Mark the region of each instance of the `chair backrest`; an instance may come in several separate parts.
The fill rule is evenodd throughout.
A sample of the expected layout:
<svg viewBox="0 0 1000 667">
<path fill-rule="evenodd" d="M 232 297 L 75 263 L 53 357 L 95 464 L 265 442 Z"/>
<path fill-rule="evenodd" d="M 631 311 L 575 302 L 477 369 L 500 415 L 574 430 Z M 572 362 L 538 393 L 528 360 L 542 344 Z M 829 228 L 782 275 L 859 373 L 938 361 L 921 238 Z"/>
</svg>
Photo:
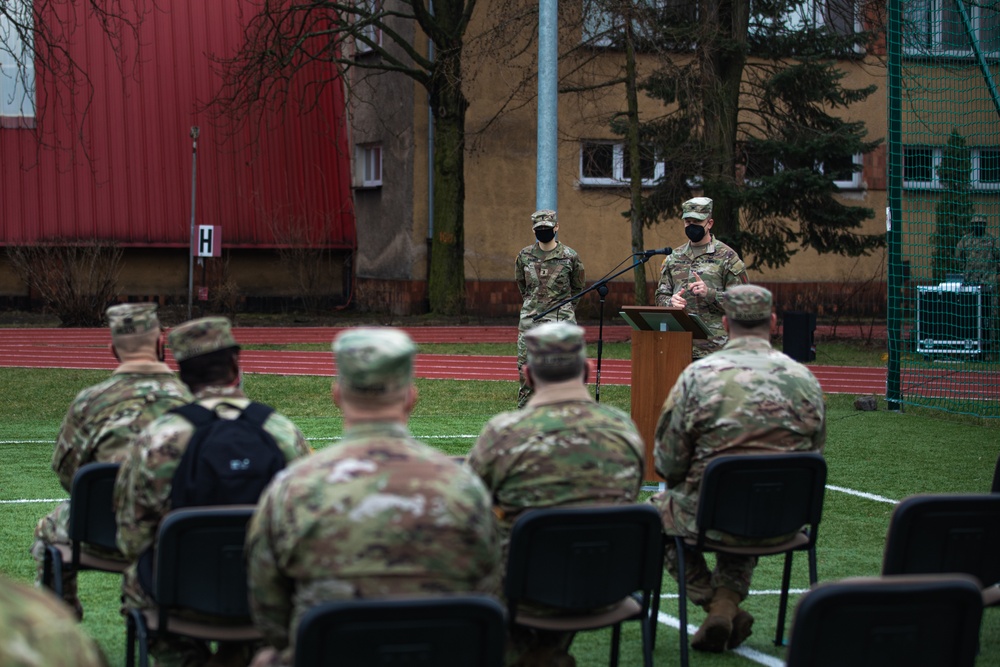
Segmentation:
<svg viewBox="0 0 1000 667">
<path fill-rule="evenodd" d="M 70 515 L 68 529 L 69 538 L 73 541 L 74 561 L 79 561 L 79 547 L 82 542 L 111 550 L 117 550 L 116 539 L 117 526 L 113 503 L 113 495 L 116 477 L 120 466 L 118 463 L 91 463 L 81 467 L 74 476 L 71 489 Z"/>
<path fill-rule="evenodd" d="M 882 574 L 910 574 L 963 573 L 976 577 L 984 587 L 1000 581 L 1000 494 L 924 494 L 908 497 L 898 504 L 891 517 L 885 546 Z"/>
<path fill-rule="evenodd" d="M 255 506 L 240 505 L 180 509 L 169 512 L 163 519 L 158 530 L 155 552 L 153 596 L 158 606 L 160 629 L 165 628 L 170 610 L 182 608 L 225 619 L 244 619 L 249 617 L 247 574 L 244 557 L 244 546 L 247 527 Z"/>
<path fill-rule="evenodd" d="M 526 512 L 516 520 L 512 528 L 504 588 L 511 619 L 519 602 L 532 602 L 570 611 L 582 611 L 604 607 L 616 603 L 636 591 L 644 591 L 643 609 L 648 608 L 650 592 L 658 596 L 662 574 L 663 535 L 659 512 L 650 504 L 538 509 Z"/>
<path fill-rule="evenodd" d="M 971 578 L 963 575 L 917 575 L 911 576 L 854 579 L 820 584 L 801 598 L 795 612 L 786 667 L 839 667 L 846 665 L 861 667 L 911 667 L 973 667 L 976 658 L 982 613 L 982 602 L 978 586 Z"/>
<path fill-rule="evenodd" d="M 813 452 L 793 453 L 719 456 L 708 464 L 702 478 L 696 520 L 700 532 L 698 541 L 703 544 L 707 530 L 717 530 L 735 536 L 756 539 L 766 539 L 794 533 L 807 525 L 814 541 L 822 513 L 827 467 L 823 455 Z"/>
<path fill-rule="evenodd" d="M 991 492 L 996 493 L 1000 493 L 1000 457 L 999 455 L 996 464 L 991 488 Z"/>
<path fill-rule="evenodd" d="M 444 597 L 345 601 L 324 603 L 307 611 L 301 619 L 296 632 L 294 665 L 298 666 L 335 665 L 342 667 L 368 667 L 374 665 L 425 665 L 437 667 L 501 667 L 504 662 L 506 621 L 503 608 L 496 599 L 486 596 L 469 595 Z"/>
</svg>

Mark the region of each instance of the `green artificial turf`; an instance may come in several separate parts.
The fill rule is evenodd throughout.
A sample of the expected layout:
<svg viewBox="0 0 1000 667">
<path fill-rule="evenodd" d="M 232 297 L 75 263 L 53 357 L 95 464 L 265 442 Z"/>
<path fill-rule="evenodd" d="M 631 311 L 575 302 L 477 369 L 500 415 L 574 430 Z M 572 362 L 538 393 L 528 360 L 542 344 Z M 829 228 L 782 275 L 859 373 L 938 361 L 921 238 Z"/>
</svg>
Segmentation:
<svg viewBox="0 0 1000 667">
<path fill-rule="evenodd" d="M 884 401 L 877 412 L 856 412 L 852 396 L 828 396 L 828 443 L 829 481 L 819 539 L 818 564 L 820 580 L 877 574 L 893 502 L 915 493 L 954 492 L 986 492 L 1000 448 L 1000 426 L 927 412 L 901 414 L 886 411 Z M 0 373 L 0 507 L 0 572 L 30 582 L 35 566 L 28 553 L 35 521 L 51 509 L 53 503 L 39 501 L 66 496 L 49 467 L 52 445 L 67 406 L 79 389 L 107 377 L 106 371 L 3 369 Z M 450 454 L 465 454 L 488 418 L 515 405 L 516 385 L 512 382 L 417 380 L 420 398 L 411 422 L 412 433 Z M 342 420 L 330 400 L 330 377 L 246 375 L 244 388 L 251 397 L 271 404 L 295 421 L 318 450 L 331 445 L 342 432 Z M 782 657 L 784 651 L 771 645 L 777 613 L 781 558 L 761 559 L 746 606 L 757 618 L 755 631 L 742 654 L 692 655 L 692 665 L 752 665 Z M 80 594 L 86 609 L 84 628 L 100 642 L 113 666 L 124 665 L 124 622 L 118 613 L 118 578 L 110 574 L 81 573 Z M 607 665 L 610 632 L 598 631 L 578 635 L 572 650 L 580 667 Z M 985 610 L 979 666 L 1000 664 L 1000 608 Z M 678 631 L 660 624 L 656 643 L 656 664 L 675 664 L 678 659 Z M 636 623 L 624 627 L 621 664 L 626 667 L 641 664 L 640 639 Z M 629 410 L 629 387 L 602 386 L 601 401 Z M 661 613 L 677 618 L 676 584 L 666 576 Z M 794 590 L 807 587 L 806 556 L 797 555 L 792 580 Z M 705 614 L 698 608 L 689 606 L 689 622 L 697 626 Z"/>
</svg>

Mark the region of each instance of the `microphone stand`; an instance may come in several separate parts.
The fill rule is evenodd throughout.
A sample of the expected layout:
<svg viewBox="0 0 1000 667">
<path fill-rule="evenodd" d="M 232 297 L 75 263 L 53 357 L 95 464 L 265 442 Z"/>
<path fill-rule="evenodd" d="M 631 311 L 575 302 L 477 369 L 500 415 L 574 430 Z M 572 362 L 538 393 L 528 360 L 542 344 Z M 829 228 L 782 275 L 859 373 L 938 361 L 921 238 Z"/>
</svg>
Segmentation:
<svg viewBox="0 0 1000 667">
<path fill-rule="evenodd" d="M 636 259 L 631 265 L 612 275 L 604 277 L 585 289 L 557 303 L 548 309 L 532 318 L 535 323 L 549 313 L 561 307 L 566 304 L 577 300 L 589 292 L 596 290 L 600 296 L 600 307 L 599 334 L 597 344 L 597 357 L 595 391 L 595 401 L 600 403 L 600 390 L 603 337 L 603 326 L 605 303 L 605 298 L 609 290 L 607 284 L 613 279 L 640 265 L 647 263 L 653 255 L 665 253 L 643 252 L 632 254 Z M 671 254 L 669 248 L 665 254 Z"/>
</svg>

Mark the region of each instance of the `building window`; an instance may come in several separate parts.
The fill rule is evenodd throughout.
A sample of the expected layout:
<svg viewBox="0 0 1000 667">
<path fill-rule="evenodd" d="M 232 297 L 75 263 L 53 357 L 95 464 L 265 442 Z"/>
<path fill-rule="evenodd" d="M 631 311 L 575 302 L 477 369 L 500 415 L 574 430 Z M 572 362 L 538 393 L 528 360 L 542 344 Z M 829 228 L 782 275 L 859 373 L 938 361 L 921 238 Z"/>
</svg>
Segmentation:
<svg viewBox="0 0 1000 667">
<path fill-rule="evenodd" d="M 863 163 L 863 156 L 860 153 L 821 163 L 819 168 L 822 173 L 834 175 L 834 185 L 840 189 L 860 189 L 862 184 L 862 175 L 860 167 Z"/>
<path fill-rule="evenodd" d="M 32 4 L 26 0 L 11 0 L 6 3 L 6 14 L 0 14 L 0 127 L 33 127 L 36 110 L 34 56 L 29 34 L 24 34 L 24 27 L 32 25 Z M 14 18 L 14 23 L 10 20 L 9 16 Z"/>
<path fill-rule="evenodd" d="M 629 159 L 623 143 L 607 141 L 587 141 L 581 145 L 580 184 L 590 186 L 622 186 L 627 184 L 631 168 Z M 664 162 L 656 160 L 651 149 L 643 149 L 640 158 L 640 172 L 643 186 L 651 186 L 664 175 Z"/>
<path fill-rule="evenodd" d="M 382 147 L 380 143 L 361 144 L 356 147 L 356 170 L 355 187 L 362 188 L 373 188 L 382 186 Z"/>
<path fill-rule="evenodd" d="M 355 41 L 357 54 L 370 53 L 382 44 L 382 31 L 375 22 L 382 10 L 382 0 L 359 0 L 357 17 L 358 29 L 358 35 Z"/>
<path fill-rule="evenodd" d="M 697 17 L 697 4 L 688 0 L 639 0 L 630 6 L 634 14 L 632 21 L 632 29 L 638 41 L 651 40 L 659 36 L 660 25 L 681 25 L 687 23 L 694 23 Z M 622 44 L 624 40 L 624 18 L 617 8 L 624 6 L 614 1 L 602 0 L 584 0 L 583 9 L 583 21 L 581 42 L 587 46 L 606 48 Z"/>
<path fill-rule="evenodd" d="M 982 53 L 991 57 L 1000 57 L 1000 11 L 989 3 L 965 2 L 964 6 L 969 18 L 972 36 L 967 33 L 955 0 L 908 0 L 904 5 L 903 47 L 906 53 L 914 56 L 969 57 L 974 54 L 972 39 L 976 40 Z"/>
<path fill-rule="evenodd" d="M 793 33 L 808 27 L 818 27 L 827 26 L 839 35 L 850 35 L 863 30 L 855 8 L 855 0 L 799 0 L 796 2 L 775 4 L 771 2 L 752 2 L 751 6 L 750 29 L 751 34 L 775 30 L 785 33 Z"/>
<path fill-rule="evenodd" d="M 909 189 L 936 189 L 941 187 L 938 171 L 943 157 L 943 148 L 916 145 L 904 147 L 903 186 Z M 970 187 L 974 190 L 1000 190 L 1000 148 L 986 147 L 970 147 Z"/>
</svg>

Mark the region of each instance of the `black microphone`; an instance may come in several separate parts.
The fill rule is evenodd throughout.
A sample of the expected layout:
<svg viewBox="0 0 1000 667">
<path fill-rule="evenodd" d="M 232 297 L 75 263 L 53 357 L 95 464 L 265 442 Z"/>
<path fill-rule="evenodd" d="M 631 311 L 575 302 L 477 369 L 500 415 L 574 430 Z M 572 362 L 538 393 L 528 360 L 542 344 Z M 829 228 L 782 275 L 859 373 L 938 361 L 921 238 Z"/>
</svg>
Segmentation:
<svg viewBox="0 0 1000 667">
<path fill-rule="evenodd" d="M 672 248 L 668 247 L 662 248 L 647 250 L 634 254 L 639 255 L 647 257 L 658 255 L 672 255 Z"/>
</svg>

